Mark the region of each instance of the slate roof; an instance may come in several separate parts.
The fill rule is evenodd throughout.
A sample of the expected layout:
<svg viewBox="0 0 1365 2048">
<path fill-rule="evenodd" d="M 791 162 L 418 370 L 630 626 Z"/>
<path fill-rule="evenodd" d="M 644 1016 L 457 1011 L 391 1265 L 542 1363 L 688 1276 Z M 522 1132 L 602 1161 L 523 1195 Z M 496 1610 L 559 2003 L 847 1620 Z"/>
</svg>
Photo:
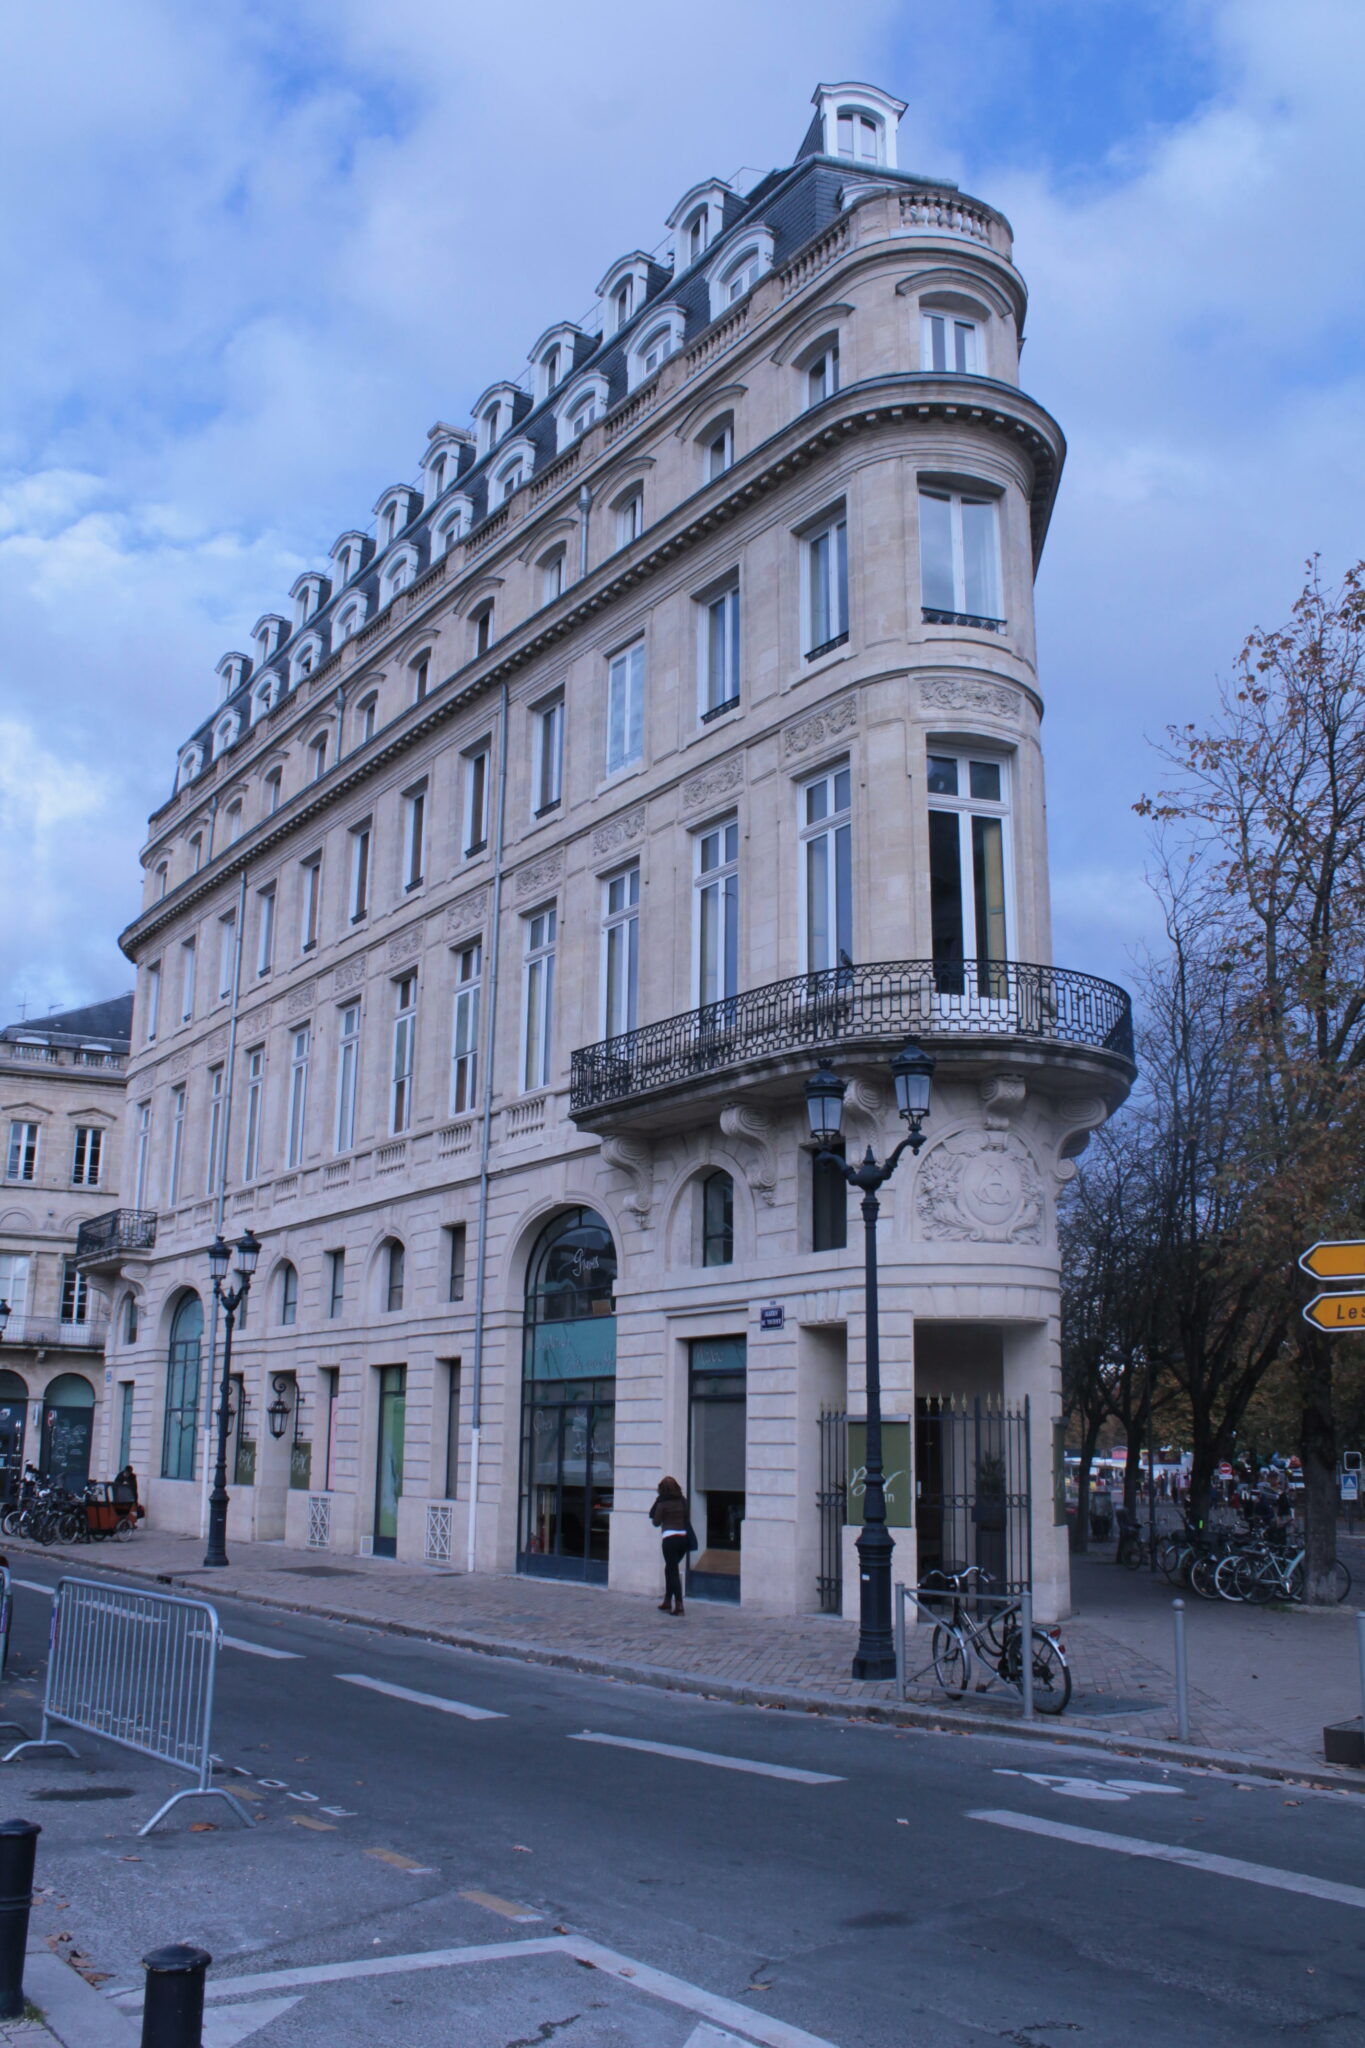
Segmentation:
<svg viewBox="0 0 1365 2048">
<path fill-rule="evenodd" d="M 66 1011 L 54 1012 L 11 1023 L 0 1029 L 0 1039 L 78 1046 L 97 1043 L 106 1044 L 114 1051 L 126 1051 L 130 1045 L 134 997 L 129 994 Z"/>
</svg>

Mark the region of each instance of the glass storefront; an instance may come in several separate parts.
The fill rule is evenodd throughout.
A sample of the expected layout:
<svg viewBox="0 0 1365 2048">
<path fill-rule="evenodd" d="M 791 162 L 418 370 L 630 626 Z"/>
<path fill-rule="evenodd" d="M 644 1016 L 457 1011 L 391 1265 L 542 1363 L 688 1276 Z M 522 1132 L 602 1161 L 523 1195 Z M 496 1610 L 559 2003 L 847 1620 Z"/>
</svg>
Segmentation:
<svg viewBox="0 0 1365 2048">
<path fill-rule="evenodd" d="M 688 1560 L 688 1589 L 702 1597 L 734 1601 L 740 1598 L 742 1533 L 746 1499 L 747 1422 L 746 1417 L 746 1339 L 742 1336 L 692 1341 L 689 1347 L 689 1490 L 692 1518 L 700 1547 Z"/>
<path fill-rule="evenodd" d="M 525 1573 L 606 1582 L 614 1479 L 615 1313 L 616 1253 L 609 1229 L 597 1212 L 580 1208 L 557 1217 L 541 1235 L 529 1265 L 524 1320 L 523 1403 L 518 1565 Z"/>
</svg>

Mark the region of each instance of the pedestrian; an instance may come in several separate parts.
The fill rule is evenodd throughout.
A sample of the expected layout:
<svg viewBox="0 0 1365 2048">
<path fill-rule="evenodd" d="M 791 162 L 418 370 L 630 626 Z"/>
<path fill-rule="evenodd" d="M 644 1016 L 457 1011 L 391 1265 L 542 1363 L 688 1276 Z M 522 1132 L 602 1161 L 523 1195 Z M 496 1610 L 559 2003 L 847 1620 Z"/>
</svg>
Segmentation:
<svg viewBox="0 0 1365 2048">
<path fill-rule="evenodd" d="M 656 1500 L 650 1510 L 650 1520 L 660 1531 L 664 1573 L 664 1598 L 658 1610 L 679 1617 L 684 1615 L 684 1607 L 680 1567 L 692 1543 L 687 1501 L 677 1478 L 665 1475 L 659 1482 Z"/>
</svg>

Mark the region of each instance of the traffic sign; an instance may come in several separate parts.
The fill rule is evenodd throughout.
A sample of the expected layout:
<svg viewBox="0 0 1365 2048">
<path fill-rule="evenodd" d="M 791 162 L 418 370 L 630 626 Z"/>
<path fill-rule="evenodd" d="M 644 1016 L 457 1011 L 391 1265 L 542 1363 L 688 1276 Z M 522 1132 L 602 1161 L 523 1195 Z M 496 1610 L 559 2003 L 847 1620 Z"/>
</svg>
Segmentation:
<svg viewBox="0 0 1365 2048">
<path fill-rule="evenodd" d="M 1345 1293 L 1318 1293 L 1302 1311 L 1304 1318 L 1324 1331 L 1335 1332 L 1352 1329 L 1365 1331 L 1365 1292 Z"/>
<path fill-rule="evenodd" d="M 1349 1241 L 1319 1241 L 1300 1256 L 1298 1263 L 1301 1269 L 1321 1281 L 1361 1278 L 1365 1280 L 1365 1240 Z"/>
<path fill-rule="evenodd" d="M 1359 1498 L 1359 1473 L 1355 1471 L 1342 1471 L 1339 1476 L 1340 1496 L 1343 1501 L 1357 1502 Z"/>
</svg>

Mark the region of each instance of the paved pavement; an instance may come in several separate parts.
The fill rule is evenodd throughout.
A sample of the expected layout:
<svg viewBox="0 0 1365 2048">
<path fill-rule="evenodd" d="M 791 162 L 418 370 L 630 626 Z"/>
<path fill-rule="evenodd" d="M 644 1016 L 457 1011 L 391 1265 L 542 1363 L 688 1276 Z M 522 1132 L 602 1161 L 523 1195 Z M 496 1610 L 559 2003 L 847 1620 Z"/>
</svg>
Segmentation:
<svg viewBox="0 0 1365 2048">
<path fill-rule="evenodd" d="M 472 1648 L 662 1685 L 823 1711 L 889 1711 L 897 1701 L 895 1685 L 858 1683 L 848 1675 L 857 1629 L 835 1617 L 767 1618 L 724 1605 L 690 1602 L 683 1621 L 662 1615 L 651 1598 L 519 1577 L 468 1577 L 448 1569 L 292 1550 L 280 1544 L 234 1544 L 228 1570 L 204 1571 L 199 1541 L 143 1531 L 126 1544 L 60 1547 L 29 1555 L 61 1559 L 65 1568 L 154 1577 L 220 1597 L 233 1594 L 264 1604 L 378 1626 Z M 1292 1771 L 1323 1770 L 1322 1727 L 1360 1712 L 1361 1690 L 1353 1607 L 1328 1613 L 1232 1607 L 1187 1600 L 1193 1742 L 1202 1748 Z M 1171 1589 L 1158 1577 L 1119 1570 L 1106 1552 L 1073 1561 L 1075 1612 L 1062 1631 L 1076 1686 L 1065 1727 L 1148 1743 L 1175 1737 Z M 1015 1704 L 990 1692 L 969 1702 L 976 1717 L 1011 1722 L 1018 1716 Z M 945 1722 L 952 1714 L 929 1673 L 911 1694 Z M 928 1663 L 927 1630 L 912 1636 L 911 1671 Z M 10 1545 L 16 1572 L 25 1546 Z"/>
</svg>

